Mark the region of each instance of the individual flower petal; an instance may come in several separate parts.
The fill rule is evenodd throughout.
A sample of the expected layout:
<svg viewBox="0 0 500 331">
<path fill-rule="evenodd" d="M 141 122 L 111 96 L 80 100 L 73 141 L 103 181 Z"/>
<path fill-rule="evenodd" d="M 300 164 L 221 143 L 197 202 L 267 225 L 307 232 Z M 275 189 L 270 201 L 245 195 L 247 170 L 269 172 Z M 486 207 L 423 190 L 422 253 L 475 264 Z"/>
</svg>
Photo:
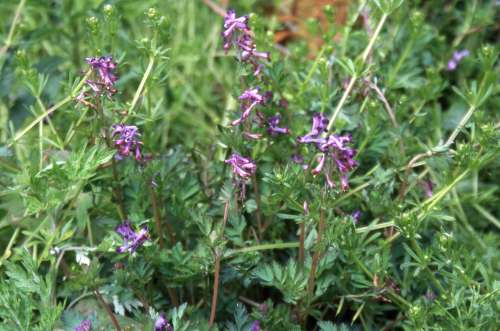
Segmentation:
<svg viewBox="0 0 500 331">
<path fill-rule="evenodd" d="M 251 330 L 252 331 L 261 331 L 260 324 L 261 323 L 257 320 L 256 320 L 252 323 Z"/>
<path fill-rule="evenodd" d="M 278 126 L 281 119 L 281 115 L 277 114 L 278 115 L 273 116 L 268 119 L 268 133 L 272 136 L 276 136 L 279 134 L 290 134 L 290 130 L 286 127 L 280 127 Z"/>
</svg>

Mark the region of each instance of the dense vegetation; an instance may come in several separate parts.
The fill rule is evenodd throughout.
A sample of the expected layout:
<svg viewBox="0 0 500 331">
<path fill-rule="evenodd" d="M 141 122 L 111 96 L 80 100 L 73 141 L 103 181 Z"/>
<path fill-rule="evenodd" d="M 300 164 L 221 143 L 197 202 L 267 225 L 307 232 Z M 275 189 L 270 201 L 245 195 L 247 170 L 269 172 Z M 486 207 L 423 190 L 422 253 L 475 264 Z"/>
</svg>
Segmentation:
<svg viewBox="0 0 500 331">
<path fill-rule="evenodd" d="M 319 19 L 282 21 L 292 1 L 243 0 L 226 2 L 202 0 L 10 0 L 0 2 L 0 330 L 226 330 L 237 331 L 282 330 L 498 330 L 500 279 L 500 162 L 499 1 L 399 0 L 338 1 L 321 9 Z M 276 36 L 296 24 L 305 28 L 278 44 Z M 346 3 L 346 16 L 341 20 L 339 3 Z"/>
</svg>

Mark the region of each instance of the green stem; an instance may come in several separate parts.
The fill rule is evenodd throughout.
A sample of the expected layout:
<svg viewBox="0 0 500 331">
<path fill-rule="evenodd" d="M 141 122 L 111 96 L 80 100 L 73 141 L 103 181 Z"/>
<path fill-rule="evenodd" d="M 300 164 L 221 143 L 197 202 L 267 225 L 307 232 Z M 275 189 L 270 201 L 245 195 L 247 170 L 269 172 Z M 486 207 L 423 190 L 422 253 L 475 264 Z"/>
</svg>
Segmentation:
<svg viewBox="0 0 500 331">
<path fill-rule="evenodd" d="M 138 101 L 144 89 L 146 82 L 152 71 L 154 64 L 155 57 L 152 54 L 149 58 L 149 62 L 145 72 L 139 85 L 137 90 L 136 91 L 131 104 L 128 111 L 129 116 L 137 104 Z"/>
<path fill-rule="evenodd" d="M 0 58 L 2 58 L 2 61 L 0 63 L 0 71 L 1 71 L 5 62 L 5 59 L 1 57 L 5 54 L 12 44 L 15 31 L 18 22 L 23 8 L 26 2 L 26 0 L 20 0 L 20 1 L 16 9 L 13 20 L 11 24 L 7 38 L 4 45 L 0 50 Z"/>
<path fill-rule="evenodd" d="M 348 97 L 358 77 L 355 73 L 350 79 L 349 83 L 336 108 L 328 124 L 327 131 L 330 131 L 334 124 L 336 119 Z M 371 38 L 370 39 L 369 43 L 362 54 L 362 63 L 363 66 L 372 50 L 374 43 L 378 36 L 388 16 L 389 15 L 384 13 L 381 18 Z"/>
<path fill-rule="evenodd" d="M 6 146 L 10 147 L 11 146 L 25 135 L 29 131 L 34 127 L 46 117 L 69 102 L 74 99 L 74 97 L 78 91 L 82 88 L 85 83 L 86 79 L 90 76 L 92 70 L 89 70 L 77 85 L 72 91 L 70 95 L 60 101 L 52 107 L 47 110 L 47 111 L 40 115 L 24 129 L 20 133 L 16 134 L 12 141 Z"/>
<path fill-rule="evenodd" d="M 429 268 L 426 262 L 427 259 L 426 259 L 422 250 L 415 238 L 411 238 L 410 241 L 411 245 L 424 268 L 429 278 L 434 285 L 440 292 L 442 294 L 446 293 L 446 291 L 439 281 L 437 279 Z"/>
<path fill-rule="evenodd" d="M 327 48 L 323 47 L 318 54 L 309 71 L 305 79 L 301 85 L 299 89 L 299 91 L 297 95 L 299 97 L 303 94 L 308 84 L 316 70 L 323 55 L 326 49 Z"/>
<path fill-rule="evenodd" d="M 228 258 L 241 253 L 245 253 L 259 251 L 268 250 L 283 249 L 294 248 L 298 248 L 299 246 L 299 242 L 289 242 L 285 243 L 263 244 L 232 250 L 228 252 L 228 254 L 223 258 Z"/>
</svg>

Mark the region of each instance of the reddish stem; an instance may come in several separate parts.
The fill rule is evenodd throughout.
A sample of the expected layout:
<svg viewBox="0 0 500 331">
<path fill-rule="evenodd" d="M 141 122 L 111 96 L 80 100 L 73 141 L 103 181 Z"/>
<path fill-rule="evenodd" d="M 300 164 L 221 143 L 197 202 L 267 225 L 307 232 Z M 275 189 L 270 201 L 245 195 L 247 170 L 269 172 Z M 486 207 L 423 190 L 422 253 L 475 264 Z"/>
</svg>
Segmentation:
<svg viewBox="0 0 500 331">
<path fill-rule="evenodd" d="M 121 331 L 121 328 L 116 318 L 111 309 L 106 303 L 97 289 L 96 291 L 95 289 L 94 293 L 96 297 L 101 305 L 103 307 L 110 318 L 112 322 L 112 323 L 117 331 Z"/>
</svg>

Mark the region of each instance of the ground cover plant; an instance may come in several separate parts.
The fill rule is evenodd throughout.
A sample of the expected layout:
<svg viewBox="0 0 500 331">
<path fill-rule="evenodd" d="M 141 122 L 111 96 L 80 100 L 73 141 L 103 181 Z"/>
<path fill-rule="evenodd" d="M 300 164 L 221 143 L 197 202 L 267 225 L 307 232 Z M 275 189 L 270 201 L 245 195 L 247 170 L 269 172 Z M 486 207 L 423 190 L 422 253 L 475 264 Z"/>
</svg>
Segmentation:
<svg viewBox="0 0 500 331">
<path fill-rule="evenodd" d="M 243 331 L 276 330 L 498 330 L 500 309 L 499 247 L 500 209 L 500 114 L 498 1 L 412 1 L 394 0 L 340 1 L 92 0 L 0 1 L 0 330 L 220 330 Z"/>
</svg>

